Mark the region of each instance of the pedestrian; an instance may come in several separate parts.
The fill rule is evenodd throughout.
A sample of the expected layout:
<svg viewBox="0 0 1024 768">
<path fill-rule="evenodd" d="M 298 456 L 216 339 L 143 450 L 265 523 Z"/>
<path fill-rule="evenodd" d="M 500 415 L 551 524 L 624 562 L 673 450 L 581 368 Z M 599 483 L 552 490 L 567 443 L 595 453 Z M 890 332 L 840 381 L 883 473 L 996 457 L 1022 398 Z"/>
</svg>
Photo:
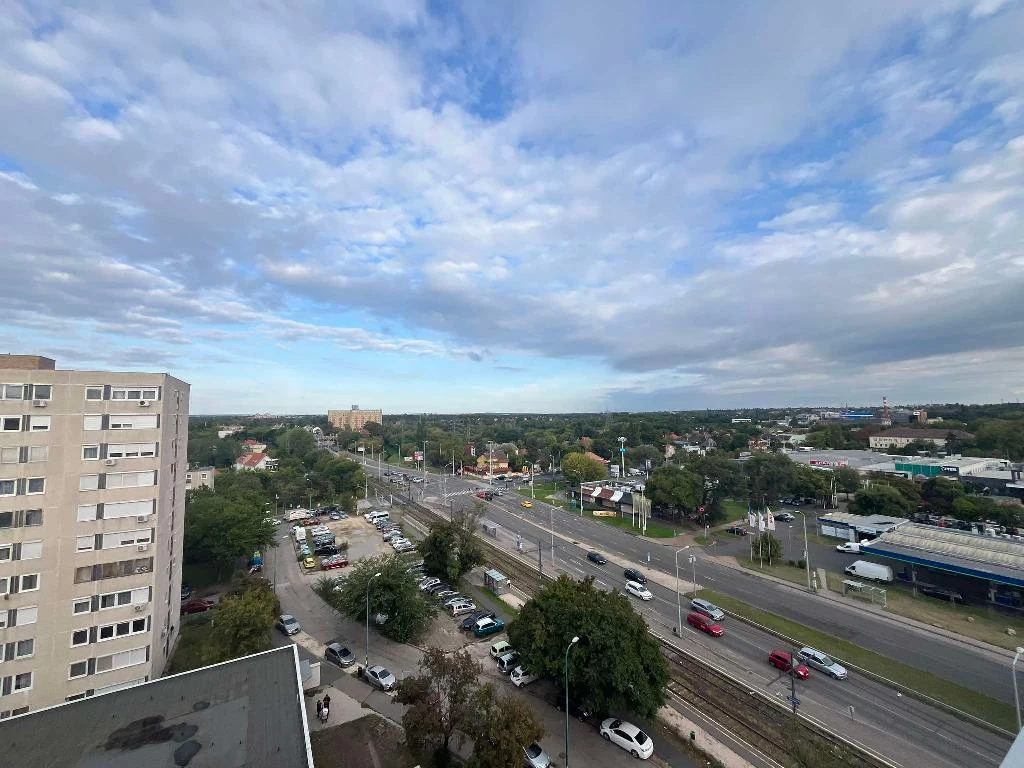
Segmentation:
<svg viewBox="0 0 1024 768">
<path fill-rule="evenodd" d="M 323 705 L 325 709 L 329 707 L 331 699 L 330 698 L 329 694 L 327 694 L 323 699 Z"/>
<path fill-rule="evenodd" d="M 318 720 L 321 719 L 323 707 L 323 703 L 321 699 L 317 699 L 316 703 L 317 717 Z"/>
<path fill-rule="evenodd" d="M 322 709 L 322 717 L 321 719 L 324 724 L 328 721 L 329 713 L 329 707 L 325 704 Z"/>
</svg>

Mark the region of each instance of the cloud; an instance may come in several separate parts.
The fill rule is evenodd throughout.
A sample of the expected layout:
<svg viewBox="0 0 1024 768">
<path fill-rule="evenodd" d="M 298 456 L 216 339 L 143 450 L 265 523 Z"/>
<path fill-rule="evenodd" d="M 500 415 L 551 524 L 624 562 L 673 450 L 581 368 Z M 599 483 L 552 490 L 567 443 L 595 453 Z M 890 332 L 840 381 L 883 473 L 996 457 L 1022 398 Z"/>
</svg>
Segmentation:
<svg viewBox="0 0 1024 768">
<path fill-rule="evenodd" d="M 914 393 L 943 390 L 914 379 L 921 360 L 953 365 L 1019 355 L 1022 335 L 1024 127 L 1023 5 L 1015 2 L 868 2 L 849 7 L 789 1 L 766 8 L 686 8 L 668 3 L 628 9 L 574 2 L 439 8 L 412 0 L 235 9 L 221 3 L 183 11 L 161 4 L 123 8 L 16 5 L 0 27 L 0 100 L 16 118 L 0 122 L 0 255 L 9 283 L 7 344 L 67 351 L 75 343 L 100 352 L 67 357 L 117 367 L 152 362 L 222 393 L 257 346 L 263 372 L 290 371 L 296 355 L 339 359 L 362 370 L 400 371 L 423 386 L 402 390 L 404 409 L 461 410 L 544 409 L 656 404 L 875 397 L 875 378 Z M 1013 375 L 997 365 L 985 378 L 943 373 L 970 401 L 1013 389 Z M 441 365 L 461 372 L 457 387 L 442 383 Z M 329 392 L 328 373 L 316 373 L 309 386 Z"/>
</svg>

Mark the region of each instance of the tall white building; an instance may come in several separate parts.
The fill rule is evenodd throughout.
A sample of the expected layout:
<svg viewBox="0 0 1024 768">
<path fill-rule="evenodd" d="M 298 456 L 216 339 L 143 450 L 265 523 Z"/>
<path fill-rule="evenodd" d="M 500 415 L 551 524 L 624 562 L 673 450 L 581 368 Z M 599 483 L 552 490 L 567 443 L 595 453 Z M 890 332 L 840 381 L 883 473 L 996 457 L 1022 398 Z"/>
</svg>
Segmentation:
<svg viewBox="0 0 1024 768">
<path fill-rule="evenodd" d="M 53 359 L 24 355 L 0 356 L 0 718 L 156 678 L 162 674 L 178 633 L 179 619 L 189 394 L 189 385 L 165 374 L 56 370 Z"/>
</svg>

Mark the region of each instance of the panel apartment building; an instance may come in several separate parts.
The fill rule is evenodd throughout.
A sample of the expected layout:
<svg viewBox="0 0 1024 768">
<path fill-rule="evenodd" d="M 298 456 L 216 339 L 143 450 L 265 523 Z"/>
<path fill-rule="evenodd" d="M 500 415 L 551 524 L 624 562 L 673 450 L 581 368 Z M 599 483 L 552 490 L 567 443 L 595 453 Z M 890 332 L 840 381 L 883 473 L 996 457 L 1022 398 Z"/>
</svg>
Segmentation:
<svg viewBox="0 0 1024 768">
<path fill-rule="evenodd" d="M 189 385 L 166 374 L 56 370 L 53 359 L 26 355 L 0 355 L 0 710 L 0 719 L 160 677 L 177 636 L 179 622 Z"/>
<path fill-rule="evenodd" d="M 372 410 L 360 409 L 358 405 L 352 405 L 350 410 L 329 410 L 327 415 L 329 423 L 333 428 L 355 431 L 359 431 L 363 429 L 366 423 L 371 422 L 382 424 L 382 409 Z"/>
</svg>

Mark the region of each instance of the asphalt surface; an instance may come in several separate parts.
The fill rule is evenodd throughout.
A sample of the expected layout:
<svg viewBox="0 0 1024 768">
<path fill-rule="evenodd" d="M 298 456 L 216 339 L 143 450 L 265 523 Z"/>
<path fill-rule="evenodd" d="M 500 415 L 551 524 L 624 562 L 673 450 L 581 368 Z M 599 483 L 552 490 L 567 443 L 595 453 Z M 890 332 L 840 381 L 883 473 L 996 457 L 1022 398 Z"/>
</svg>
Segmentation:
<svg viewBox="0 0 1024 768">
<path fill-rule="evenodd" d="M 929 764 L 935 766 L 998 765 L 1011 742 L 934 708 L 851 673 L 850 680 L 834 681 L 814 672 L 798 691 L 802 711 L 842 734 L 903 765 Z M 1012 684 L 1006 663 L 999 656 L 817 596 L 709 561 L 698 550 L 697 584 L 727 594 L 960 683 L 1012 702 Z M 598 586 L 623 588 L 623 566 L 637 567 L 649 575 L 654 601 L 637 605 L 652 627 L 668 635 L 676 624 L 674 549 L 536 501 L 533 509 L 523 509 L 520 496 L 511 491 L 487 504 L 487 518 L 501 526 L 499 543 L 515 551 L 519 534 L 524 540 L 524 557 L 533 560 L 540 545 L 545 570 L 551 567 L 551 521 L 555 532 L 555 567 L 576 577 L 593 575 Z M 789 679 L 773 674 L 766 662 L 768 653 L 780 643 L 774 638 L 739 622 L 728 622 L 725 637 L 716 639 L 684 629 L 683 639 L 712 662 L 783 700 L 788 694 Z M 465 491 L 481 487 L 479 483 L 450 477 L 439 486 L 437 476 L 428 476 L 426 484 L 412 486 L 414 495 L 441 509 L 440 489 Z M 692 571 L 685 553 L 680 558 L 680 589 L 689 590 Z M 585 559 L 587 550 L 600 549 L 612 561 L 601 567 Z M 456 506 L 474 503 L 471 493 L 455 497 Z"/>
</svg>

